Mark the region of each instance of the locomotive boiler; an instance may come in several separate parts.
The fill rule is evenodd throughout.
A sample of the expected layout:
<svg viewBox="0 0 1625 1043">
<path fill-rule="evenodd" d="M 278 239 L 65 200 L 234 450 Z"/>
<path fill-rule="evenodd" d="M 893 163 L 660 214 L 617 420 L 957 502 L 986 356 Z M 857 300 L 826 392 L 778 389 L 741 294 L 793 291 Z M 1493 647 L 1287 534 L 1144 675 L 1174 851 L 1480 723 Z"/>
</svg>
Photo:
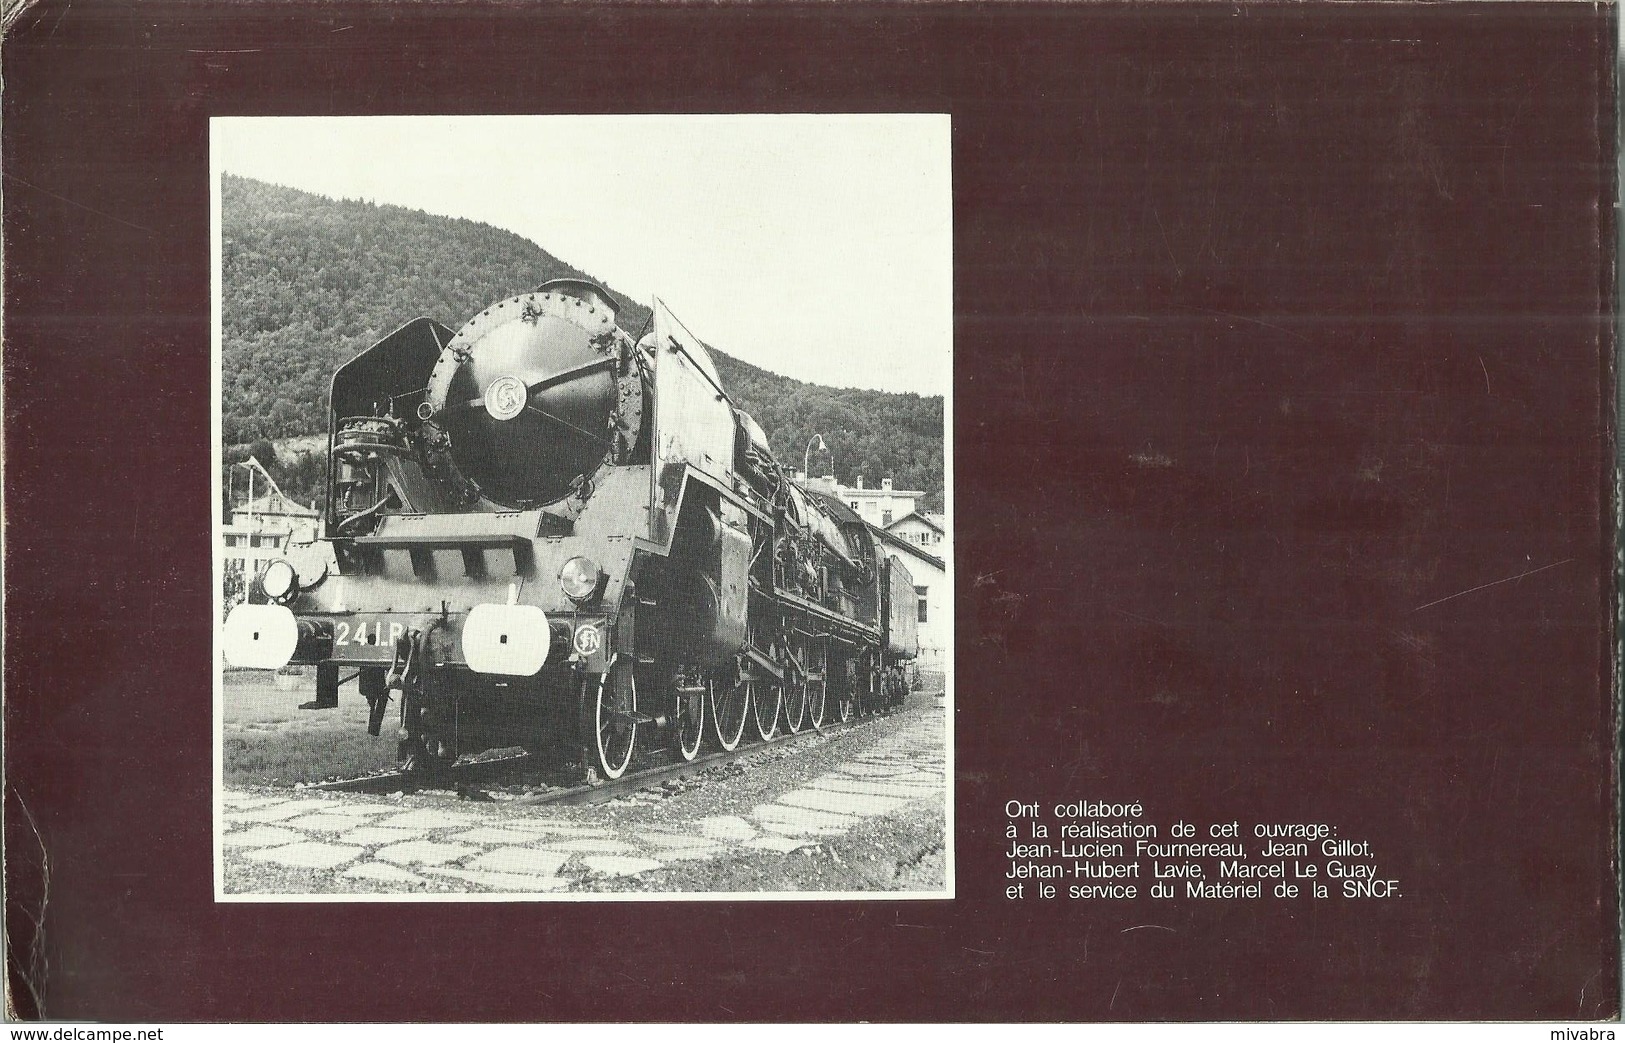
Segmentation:
<svg viewBox="0 0 1625 1043">
<path fill-rule="evenodd" d="M 641 752 L 666 749 L 693 760 L 706 739 L 725 750 L 869 712 L 902 699 L 901 664 L 916 652 L 914 595 L 907 570 L 844 503 L 796 484 L 777 462 L 759 425 L 731 401 L 703 344 L 656 300 L 649 333 L 636 342 L 617 324 L 614 298 L 592 282 L 564 278 L 492 305 L 455 331 L 427 317 L 411 321 L 343 365 L 332 378 L 325 543 L 265 565 L 254 586 L 264 598 L 231 611 L 221 639 L 226 661 L 244 667 L 316 666 L 316 708 L 336 706 L 341 676 L 358 672 L 372 735 L 396 717 L 403 769 L 433 773 L 464 755 L 495 748 L 564 749 L 603 779 L 619 778 Z"/>
</svg>

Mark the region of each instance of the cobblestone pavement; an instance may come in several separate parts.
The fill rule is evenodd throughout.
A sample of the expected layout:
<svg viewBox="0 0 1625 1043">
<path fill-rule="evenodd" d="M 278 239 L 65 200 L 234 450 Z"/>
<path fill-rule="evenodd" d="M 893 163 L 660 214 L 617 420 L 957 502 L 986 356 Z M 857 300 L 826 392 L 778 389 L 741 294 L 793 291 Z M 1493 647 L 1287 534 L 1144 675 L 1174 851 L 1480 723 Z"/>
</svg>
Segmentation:
<svg viewBox="0 0 1625 1043">
<path fill-rule="evenodd" d="M 926 802 L 945 800 L 944 715 L 941 707 L 927 706 L 879 726 L 894 729 L 880 741 L 864 745 L 855 755 L 762 801 L 692 818 L 642 816 L 650 822 L 612 828 L 591 808 L 554 809 L 498 803 L 445 803 L 408 808 L 390 798 L 333 794 L 289 796 L 228 790 L 222 794 L 223 856 L 228 866 L 236 863 L 305 871 L 350 882 L 343 890 L 393 893 L 452 885 L 461 890 L 539 894 L 579 887 L 591 878 L 636 875 L 691 860 L 711 859 L 742 851 L 790 853 L 870 819 Z"/>
</svg>

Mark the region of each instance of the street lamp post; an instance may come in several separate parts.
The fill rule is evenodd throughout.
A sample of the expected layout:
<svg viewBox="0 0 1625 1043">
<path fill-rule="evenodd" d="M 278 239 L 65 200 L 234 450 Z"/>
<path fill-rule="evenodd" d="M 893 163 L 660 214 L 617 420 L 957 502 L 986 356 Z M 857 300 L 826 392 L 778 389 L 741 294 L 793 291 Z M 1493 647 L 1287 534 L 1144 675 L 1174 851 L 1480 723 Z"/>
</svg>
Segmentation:
<svg viewBox="0 0 1625 1043">
<path fill-rule="evenodd" d="M 810 460 L 810 455 L 815 443 L 820 450 L 828 450 L 829 448 L 819 433 L 815 433 L 808 442 L 804 454 L 804 464 L 802 473 L 810 479 L 811 476 L 809 464 Z"/>
<path fill-rule="evenodd" d="M 248 471 L 249 484 L 248 489 L 248 498 L 246 502 L 248 518 L 248 526 L 251 532 L 253 531 L 254 482 L 254 469 L 248 462 L 238 462 L 231 466 L 236 467 L 242 467 Z"/>
</svg>

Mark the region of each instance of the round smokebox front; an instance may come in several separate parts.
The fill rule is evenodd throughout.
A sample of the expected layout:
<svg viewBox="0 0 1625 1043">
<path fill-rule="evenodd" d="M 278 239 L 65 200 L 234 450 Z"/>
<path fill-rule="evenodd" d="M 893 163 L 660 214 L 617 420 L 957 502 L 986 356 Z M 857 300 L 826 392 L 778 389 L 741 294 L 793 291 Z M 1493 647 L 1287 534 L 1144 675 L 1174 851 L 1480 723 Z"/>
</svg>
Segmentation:
<svg viewBox="0 0 1625 1043">
<path fill-rule="evenodd" d="M 475 317 L 459 331 L 436 367 L 429 400 L 452 439 L 452 455 L 459 469 L 491 500 L 514 507 L 551 503 L 569 495 L 576 478 L 594 474 L 611 448 L 612 418 L 617 396 L 613 312 L 607 307 L 561 293 L 536 293 L 507 300 Z"/>
</svg>

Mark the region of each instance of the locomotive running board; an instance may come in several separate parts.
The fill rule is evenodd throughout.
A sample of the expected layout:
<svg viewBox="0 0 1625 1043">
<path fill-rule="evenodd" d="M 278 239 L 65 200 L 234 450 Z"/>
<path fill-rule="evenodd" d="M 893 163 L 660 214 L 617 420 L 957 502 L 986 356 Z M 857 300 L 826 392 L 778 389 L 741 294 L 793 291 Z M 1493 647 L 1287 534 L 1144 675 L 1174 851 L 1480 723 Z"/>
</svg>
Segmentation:
<svg viewBox="0 0 1625 1043">
<path fill-rule="evenodd" d="M 787 591 L 776 590 L 765 594 L 771 599 L 808 613 L 850 632 L 860 634 L 869 638 L 878 638 L 880 634 L 879 628 L 869 626 L 838 614 L 820 604 Z"/>
</svg>

